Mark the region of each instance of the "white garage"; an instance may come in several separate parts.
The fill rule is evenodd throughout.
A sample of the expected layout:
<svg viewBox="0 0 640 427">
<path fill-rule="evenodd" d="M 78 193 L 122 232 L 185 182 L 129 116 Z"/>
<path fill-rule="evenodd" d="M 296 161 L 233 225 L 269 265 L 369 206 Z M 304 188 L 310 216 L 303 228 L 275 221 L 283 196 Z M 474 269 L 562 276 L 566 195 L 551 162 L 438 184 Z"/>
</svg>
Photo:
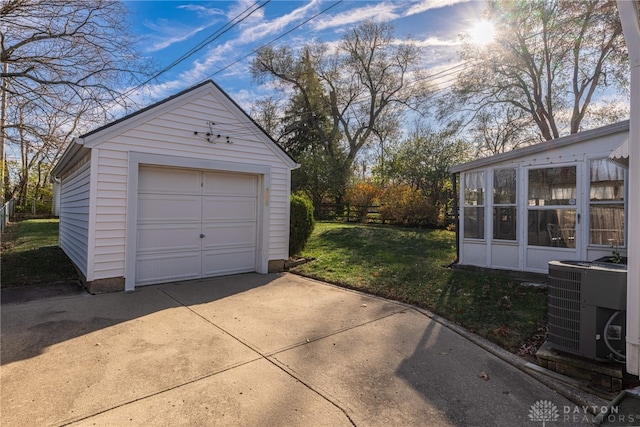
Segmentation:
<svg viewBox="0 0 640 427">
<path fill-rule="evenodd" d="M 288 257 L 290 172 L 297 164 L 213 82 L 208 81 L 138 112 L 75 139 L 52 171 L 59 194 L 57 210 L 60 217 L 60 245 L 82 274 L 88 289 L 93 293 L 133 289 L 137 286 L 248 272 L 265 273 L 279 268 Z"/>
</svg>

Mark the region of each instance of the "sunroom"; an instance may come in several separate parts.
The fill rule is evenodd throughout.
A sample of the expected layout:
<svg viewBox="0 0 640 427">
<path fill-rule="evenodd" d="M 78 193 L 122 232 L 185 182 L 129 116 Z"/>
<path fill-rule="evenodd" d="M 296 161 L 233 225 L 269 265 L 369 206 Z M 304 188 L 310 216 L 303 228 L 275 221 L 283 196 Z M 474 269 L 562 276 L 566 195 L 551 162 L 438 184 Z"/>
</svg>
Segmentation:
<svg viewBox="0 0 640 427">
<path fill-rule="evenodd" d="M 459 264 L 489 268 L 542 273 L 547 273 L 549 260 L 594 260 L 614 254 L 626 257 L 626 231 L 627 167 L 612 158 L 612 154 L 628 137 L 628 120 L 611 125 L 458 165 L 451 168 L 459 186 L 457 244 Z"/>
</svg>

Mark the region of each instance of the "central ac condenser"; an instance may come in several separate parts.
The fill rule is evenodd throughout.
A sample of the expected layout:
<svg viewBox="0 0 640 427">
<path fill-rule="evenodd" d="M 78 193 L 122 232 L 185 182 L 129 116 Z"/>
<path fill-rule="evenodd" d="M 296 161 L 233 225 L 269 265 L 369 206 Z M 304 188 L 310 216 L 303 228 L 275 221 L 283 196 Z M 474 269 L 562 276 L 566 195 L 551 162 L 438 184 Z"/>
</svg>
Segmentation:
<svg viewBox="0 0 640 427">
<path fill-rule="evenodd" d="M 583 261 L 550 261 L 549 266 L 548 311 L 548 342 L 553 348 L 599 361 L 623 361 L 625 356 L 626 314 L 626 265 Z"/>
</svg>

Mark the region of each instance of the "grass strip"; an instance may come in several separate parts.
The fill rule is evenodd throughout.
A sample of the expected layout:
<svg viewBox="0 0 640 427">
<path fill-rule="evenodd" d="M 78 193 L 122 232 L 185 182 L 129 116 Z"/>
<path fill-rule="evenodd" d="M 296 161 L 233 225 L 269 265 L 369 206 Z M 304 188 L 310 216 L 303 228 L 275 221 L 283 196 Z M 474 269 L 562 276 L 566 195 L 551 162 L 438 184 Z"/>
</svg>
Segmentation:
<svg viewBox="0 0 640 427">
<path fill-rule="evenodd" d="M 6 288 L 10 287 L 43 285 L 55 282 L 78 279 L 78 275 L 69 259 L 58 246 L 58 239 L 59 219 L 30 219 L 10 224 L 2 237 L 1 276 L 1 287 Z"/>
<path fill-rule="evenodd" d="M 478 334 L 513 352 L 517 352 L 522 348 L 531 348 L 531 340 L 541 341 L 540 332 L 546 323 L 547 301 L 547 290 L 531 287 L 527 287 L 506 276 L 496 274 L 453 269 L 447 267 L 455 257 L 455 233 L 444 230 L 428 230 L 383 226 L 319 222 L 302 255 L 315 260 L 293 268 L 292 272 L 425 308 Z"/>
</svg>

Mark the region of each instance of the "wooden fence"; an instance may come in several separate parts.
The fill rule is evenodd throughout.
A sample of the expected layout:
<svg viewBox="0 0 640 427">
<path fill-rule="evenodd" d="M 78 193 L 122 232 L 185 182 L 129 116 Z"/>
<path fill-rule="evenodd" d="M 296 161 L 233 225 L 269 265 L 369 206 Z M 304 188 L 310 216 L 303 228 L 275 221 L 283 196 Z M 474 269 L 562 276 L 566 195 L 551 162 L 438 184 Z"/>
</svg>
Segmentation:
<svg viewBox="0 0 640 427">
<path fill-rule="evenodd" d="M 388 217 L 388 212 L 386 217 L 380 213 L 383 206 L 377 205 L 361 206 L 359 205 L 323 203 L 315 213 L 315 219 L 322 220 L 329 220 L 347 222 L 353 222 L 375 224 L 392 224 L 413 226 L 420 227 L 443 228 L 453 230 L 455 226 L 455 217 L 452 211 L 447 212 L 442 224 L 431 223 L 425 222 L 423 218 L 409 217 L 400 220 Z"/>
<path fill-rule="evenodd" d="M 15 199 L 11 199 L 4 204 L 0 210 L 0 232 L 4 232 L 8 222 L 14 216 L 15 212 L 16 201 Z"/>
<path fill-rule="evenodd" d="M 371 205 L 369 206 L 361 206 L 346 204 L 322 204 L 316 214 L 316 219 L 323 220 L 336 220 L 350 222 L 380 223 L 384 223 L 380 215 L 380 206 Z"/>
</svg>

